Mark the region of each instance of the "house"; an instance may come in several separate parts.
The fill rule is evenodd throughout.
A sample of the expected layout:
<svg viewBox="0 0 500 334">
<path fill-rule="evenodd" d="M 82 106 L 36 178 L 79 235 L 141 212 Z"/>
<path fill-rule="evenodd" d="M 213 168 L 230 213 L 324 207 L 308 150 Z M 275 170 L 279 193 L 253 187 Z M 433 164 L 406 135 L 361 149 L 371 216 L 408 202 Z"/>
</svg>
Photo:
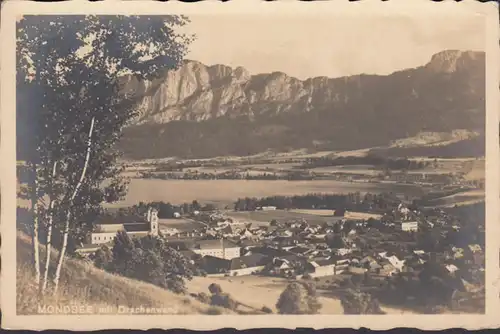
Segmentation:
<svg viewBox="0 0 500 334">
<path fill-rule="evenodd" d="M 453 255 L 453 256 L 455 259 L 462 258 L 464 255 L 464 250 L 463 248 L 455 247 L 455 246 L 451 248 Z"/>
<path fill-rule="evenodd" d="M 407 232 L 413 232 L 418 231 L 418 222 L 416 221 L 401 221 L 399 225 L 401 230 Z"/>
<path fill-rule="evenodd" d="M 194 246 L 190 249 L 194 252 L 202 256 L 206 256 L 208 255 L 228 260 L 235 258 L 240 256 L 240 247 L 224 239 L 214 239 L 210 240 L 202 240 L 196 241 Z"/>
<path fill-rule="evenodd" d="M 305 255 L 306 253 L 311 251 L 310 248 L 300 246 L 296 246 L 289 249 L 287 250 L 291 253 L 298 255 Z"/>
<path fill-rule="evenodd" d="M 335 261 L 329 260 L 315 260 L 317 261 L 312 261 L 307 263 L 306 266 L 306 272 L 310 274 L 312 278 L 313 277 L 319 277 L 335 275 L 336 273 L 335 269 L 336 265 Z"/>
<path fill-rule="evenodd" d="M 392 276 L 393 274 L 397 273 L 397 269 L 386 259 L 382 259 L 379 264 L 381 267 L 378 271 L 380 275 L 388 276 Z"/>
<path fill-rule="evenodd" d="M 174 228 L 164 228 L 160 230 L 163 235 L 171 236 L 179 234 L 181 232 L 178 229 Z"/>
<path fill-rule="evenodd" d="M 455 273 L 458 269 L 459 268 L 452 264 L 448 264 L 450 265 L 446 265 L 445 267 L 448 271 L 451 274 Z"/>
<path fill-rule="evenodd" d="M 281 276 L 286 276 L 290 274 L 294 269 L 292 265 L 289 260 L 279 258 L 275 258 L 272 262 L 274 269 L 271 271 Z"/>
<path fill-rule="evenodd" d="M 414 250 L 413 253 L 418 256 L 423 256 L 425 253 L 425 251 L 421 250 Z"/>
<path fill-rule="evenodd" d="M 272 257 L 280 257 L 284 256 L 293 255 L 293 254 L 287 251 L 279 249 L 274 247 L 262 246 L 256 246 L 258 247 L 253 247 L 251 250 L 252 253 L 258 253 Z"/>
<path fill-rule="evenodd" d="M 258 253 L 256 254 L 252 254 L 231 259 L 229 271 L 230 275 L 236 275 L 240 276 L 244 275 L 248 275 L 259 272 L 264 269 L 266 265 L 270 263 L 273 260 L 269 257 Z"/>
<path fill-rule="evenodd" d="M 260 210 L 265 211 L 273 211 L 277 209 L 277 207 L 275 206 L 264 206 L 260 207 Z"/>
<path fill-rule="evenodd" d="M 471 253 L 478 253 L 482 252 L 482 249 L 480 245 L 476 244 L 471 244 L 469 245 L 468 246 L 468 247 Z"/>
<path fill-rule="evenodd" d="M 236 227 L 232 225 L 226 225 L 226 226 L 219 229 L 218 232 L 219 232 L 225 237 L 229 237 L 236 236 L 242 231 Z"/>
<path fill-rule="evenodd" d="M 368 269 L 372 271 L 375 271 L 381 268 L 381 267 L 374 258 L 370 256 L 367 256 L 360 260 L 360 265 L 363 267 Z"/>
<path fill-rule="evenodd" d="M 247 255 L 235 258 L 229 260 L 211 256 L 206 256 L 201 260 L 203 269 L 210 275 L 225 273 L 234 276 L 250 275 L 251 274 L 256 273 L 264 269 L 267 264 L 271 262 L 271 258 L 268 257 L 261 254 L 254 254 L 250 255 Z"/>
<path fill-rule="evenodd" d="M 385 258 L 394 266 L 394 267 L 397 271 L 401 272 L 404 266 L 405 262 L 405 260 L 401 260 L 397 257 L 394 255 L 390 256 Z"/>
<path fill-rule="evenodd" d="M 377 254 L 379 258 L 385 259 L 384 258 L 386 257 L 387 253 L 386 251 L 382 252 Z"/>
<path fill-rule="evenodd" d="M 251 239 L 255 237 L 255 235 L 248 229 L 246 228 L 238 234 L 240 234 L 240 239 Z"/>
<path fill-rule="evenodd" d="M 227 273 L 229 272 L 230 264 L 230 260 L 224 259 L 217 257 L 209 255 L 205 255 L 201 260 L 201 267 L 207 274 L 211 275 L 216 274 Z"/>
<path fill-rule="evenodd" d="M 144 217 L 137 215 L 118 215 L 114 216 L 110 215 L 106 215 L 102 216 L 94 223 L 92 231 L 85 237 L 85 242 L 80 245 L 75 251 L 81 254 L 88 254 L 100 248 L 100 246 L 105 244 L 112 245 L 116 235 L 119 232 L 124 232 L 131 237 L 140 237 L 148 235 L 158 236 L 158 211 L 150 207 Z"/>
<path fill-rule="evenodd" d="M 352 253 L 352 249 L 348 248 L 339 248 L 341 249 L 337 249 L 336 248 L 335 253 L 340 256 L 344 256 L 350 253 Z"/>
<path fill-rule="evenodd" d="M 328 260 L 333 261 L 334 261 L 335 265 L 335 274 L 340 274 L 347 270 L 349 270 L 348 269 L 350 265 L 350 260 L 345 258 L 337 257 L 333 256 Z"/>
</svg>

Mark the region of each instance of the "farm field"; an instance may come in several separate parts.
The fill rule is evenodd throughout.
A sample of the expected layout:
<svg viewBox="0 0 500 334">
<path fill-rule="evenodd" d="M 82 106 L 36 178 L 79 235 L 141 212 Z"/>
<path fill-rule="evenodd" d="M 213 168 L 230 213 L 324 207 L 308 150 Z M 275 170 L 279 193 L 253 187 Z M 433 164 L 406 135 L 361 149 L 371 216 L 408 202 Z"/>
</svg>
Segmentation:
<svg viewBox="0 0 500 334">
<path fill-rule="evenodd" d="M 456 194 L 435 199 L 435 200 L 430 201 L 431 205 L 428 206 L 451 207 L 457 205 L 461 205 L 472 204 L 480 202 L 485 200 L 485 192 L 482 190 L 471 190 Z"/>
<path fill-rule="evenodd" d="M 337 166 L 319 167 L 308 169 L 312 172 L 321 173 L 333 173 L 356 174 L 360 174 L 373 176 L 378 175 L 382 173 L 382 171 L 376 169 L 372 166 L 363 165 L 357 166 L 351 166 L 348 165 L 344 166 Z"/>
<path fill-rule="evenodd" d="M 293 209 L 289 211 L 295 213 L 300 213 L 309 215 L 326 216 L 331 216 L 334 214 L 335 210 L 319 209 Z"/>
<path fill-rule="evenodd" d="M 221 207 L 232 206 L 238 198 L 251 197 L 262 197 L 280 195 L 298 195 L 314 193 L 341 193 L 358 192 L 362 193 L 371 192 L 375 193 L 390 192 L 401 195 L 418 196 L 423 192 L 420 186 L 405 184 L 396 184 L 354 183 L 329 180 L 297 181 L 273 180 L 274 181 L 254 180 L 250 181 L 244 180 L 169 180 L 147 179 L 132 179 L 129 185 L 129 190 L 125 199 L 110 206 L 113 207 L 128 206 L 136 204 L 141 201 L 145 202 L 158 201 L 170 202 L 175 204 L 197 200 L 202 203 L 211 203 Z"/>
<path fill-rule="evenodd" d="M 301 212 L 290 211 L 282 210 L 273 210 L 271 211 L 234 211 L 226 212 L 227 215 L 241 221 L 251 222 L 254 225 L 268 225 L 270 221 L 274 219 L 280 222 L 287 220 L 297 220 L 306 219 L 309 224 L 321 224 L 325 222 L 330 222 L 341 218 L 337 217 L 327 216 L 322 216 L 314 214 L 309 214 Z"/>
</svg>

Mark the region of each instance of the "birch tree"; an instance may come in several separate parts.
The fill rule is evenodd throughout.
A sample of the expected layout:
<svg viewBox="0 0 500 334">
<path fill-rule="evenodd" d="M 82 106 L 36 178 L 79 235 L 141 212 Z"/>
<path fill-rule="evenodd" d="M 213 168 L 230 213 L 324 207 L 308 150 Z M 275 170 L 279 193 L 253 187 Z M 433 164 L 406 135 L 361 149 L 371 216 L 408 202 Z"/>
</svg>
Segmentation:
<svg viewBox="0 0 500 334">
<path fill-rule="evenodd" d="M 41 92 L 41 100 L 55 103 L 27 105 L 23 112 L 28 120 L 32 114 L 47 115 L 43 122 L 30 122 L 39 144 L 28 151 L 29 160 L 41 161 L 42 169 L 36 175 L 36 180 L 43 179 L 42 193 L 50 193 L 45 216 L 48 254 L 52 245 L 57 246 L 59 253 L 53 281 L 56 293 L 67 249 L 79 242 L 89 225 L 88 218 L 99 213 L 102 203 L 116 201 L 126 192 L 126 181 L 120 175 L 122 168 L 117 162 L 120 155 L 115 148 L 123 127 L 133 120 L 137 113 L 135 96 L 122 94 L 122 84 L 134 78 L 152 80 L 166 70 L 176 68 L 182 60 L 193 37 L 177 33 L 177 29 L 189 22 L 184 16 L 54 16 L 35 17 L 25 16 L 18 24 L 18 69 L 25 74 L 18 77 L 18 83 L 29 86 L 27 93 Z M 47 255 L 42 290 L 47 287 L 50 274 L 50 255 Z M 33 80 L 44 72 L 49 79 L 43 81 Z M 48 48 L 46 40 L 59 41 Z M 49 59 L 48 65 L 41 62 L 45 58 Z M 39 202 L 43 194 L 36 196 Z M 30 189 L 30 194 L 38 194 Z"/>
</svg>

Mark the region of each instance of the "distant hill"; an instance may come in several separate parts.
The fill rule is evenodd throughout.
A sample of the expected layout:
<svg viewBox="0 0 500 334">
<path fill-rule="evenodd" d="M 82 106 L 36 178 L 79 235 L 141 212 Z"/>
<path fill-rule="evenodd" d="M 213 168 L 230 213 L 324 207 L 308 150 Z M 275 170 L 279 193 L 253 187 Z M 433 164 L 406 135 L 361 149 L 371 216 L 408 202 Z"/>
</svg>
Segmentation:
<svg viewBox="0 0 500 334">
<path fill-rule="evenodd" d="M 378 148 L 369 150 L 369 153 L 382 156 L 401 157 L 433 157 L 450 158 L 481 157 L 485 156 L 485 143 L 486 139 L 484 133 L 474 138 L 466 139 L 441 145 L 425 145 L 417 146 Z"/>
</svg>

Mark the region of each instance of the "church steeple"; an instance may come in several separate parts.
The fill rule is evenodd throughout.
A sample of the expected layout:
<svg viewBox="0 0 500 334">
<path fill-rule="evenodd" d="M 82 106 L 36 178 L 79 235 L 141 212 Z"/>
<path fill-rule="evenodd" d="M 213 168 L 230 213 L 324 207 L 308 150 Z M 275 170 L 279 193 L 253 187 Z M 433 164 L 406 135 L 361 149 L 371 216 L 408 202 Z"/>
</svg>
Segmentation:
<svg viewBox="0 0 500 334">
<path fill-rule="evenodd" d="M 150 234 L 156 236 L 158 235 L 158 210 L 154 208 L 149 208 L 147 216 L 148 220 L 148 221 L 150 224 Z"/>
</svg>

